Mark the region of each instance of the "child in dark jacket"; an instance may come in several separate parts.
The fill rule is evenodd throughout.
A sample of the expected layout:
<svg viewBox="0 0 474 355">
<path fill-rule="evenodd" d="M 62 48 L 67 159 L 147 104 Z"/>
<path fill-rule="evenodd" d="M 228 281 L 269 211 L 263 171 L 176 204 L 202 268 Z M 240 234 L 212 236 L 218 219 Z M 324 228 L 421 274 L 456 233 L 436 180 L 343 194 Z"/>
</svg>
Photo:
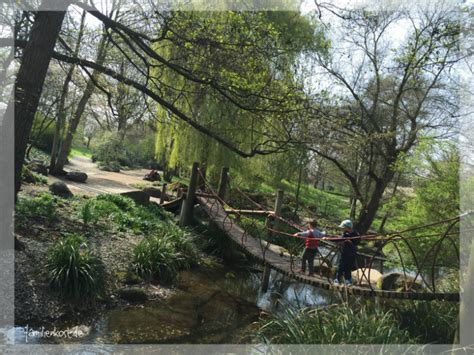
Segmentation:
<svg viewBox="0 0 474 355">
<path fill-rule="evenodd" d="M 302 263 L 300 273 L 305 273 L 306 269 L 306 261 L 308 264 L 309 276 L 314 276 L 314 260 L 318 250 L 318 239 L 319 239 L 325 236 L 325 233 L 318 230 L 317 227 L 317 222 L 313 220 L 314 221 L 309 222 L 307 231 L 296 233 L 292 236 L 299 237 L 305 237 L 305 250 L 302 257 Z"/>
<path fill-rule="evenodd" d="M 344 230 L 340 241 L 337 242 L 341 244 L 340 245 L 341 255 L 340 256 L 339 263 L 334 280 L 334 284 L 339 285 L 341 275 L 344 276 L 346 285 L 351 287 L 352 283 L 352 270 L 355 269 L 357 250 L 357 245 L 361 239 L 355 238 L 360 234 L 355 230 L 353 229 L 353 225 L 351 220 L 345 220 L 341 222 L 339 227 Z"/>
</svg>

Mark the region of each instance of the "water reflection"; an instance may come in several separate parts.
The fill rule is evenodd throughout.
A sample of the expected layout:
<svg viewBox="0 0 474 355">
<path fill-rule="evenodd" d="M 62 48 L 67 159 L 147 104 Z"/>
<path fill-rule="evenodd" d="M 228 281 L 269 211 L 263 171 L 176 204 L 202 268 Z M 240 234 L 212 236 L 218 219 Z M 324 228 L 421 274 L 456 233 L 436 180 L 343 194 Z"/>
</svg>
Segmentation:
<svg viewBox="0 0 474 355">
<path fill-rule="evenodd" d="M 261 273 L 257 272 L 240 271 L 233 268 L 220 265 L 212 268 L 202 268 L 181 273 L 175 294 L 166 299 L 152 301 L 144 305 L 132 305 L 119 309 L 109 310 L 91 327 L 86 335 L 80 338 L 29 337 L 28 343 L 100 343 L 104 344 L 123 343 L 186 343 L 190 344 L 235 343 L 247 343 L 246 329 L 259 318 L 261 310 L 278 314 L 282 311 L 282 304 L 290 304 L 297 307 L 307 307 L 324 306 L 337 301 L 331 292 L 296 282 L 273 270 L 270 276 L 270 286 L 267 293 L 260 292 Z M 14 338 L 16 343 L 25 343 L 25 328 L 15 327 Z"/>
</svg>

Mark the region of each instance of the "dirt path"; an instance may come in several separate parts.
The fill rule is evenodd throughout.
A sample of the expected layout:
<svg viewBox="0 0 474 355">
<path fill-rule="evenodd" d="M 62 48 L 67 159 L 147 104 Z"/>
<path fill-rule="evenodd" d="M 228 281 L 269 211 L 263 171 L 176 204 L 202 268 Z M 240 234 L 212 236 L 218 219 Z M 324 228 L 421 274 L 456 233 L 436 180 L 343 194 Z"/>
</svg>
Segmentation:
<svg viewBox="0 0 474 355">
<path fill-rule="evenodd" d="M 48 181 L 50 184 L 59 180 L 67 184 L 74 194 L 95 195 L 102 193 L 121 193 L 136 190 L 138 189 L 132 185 L 137 184 L 151 185 L 153 183 L 143 180 L 143 176 L 150 171 L 146 169 L 141 169 L 125 170 L 118 173 L 103 171 L 98 168 L 96 164 L 91 161 L 91 159 L 84 157 L 71 157 L 69 164 L 64 168 L 68 171 L 76 171 L 85 172 L 88 176 L 86 183 L 81 183 L 70 181 L 65 179 L 52 176 L 48 176 Z"/>
</svg>

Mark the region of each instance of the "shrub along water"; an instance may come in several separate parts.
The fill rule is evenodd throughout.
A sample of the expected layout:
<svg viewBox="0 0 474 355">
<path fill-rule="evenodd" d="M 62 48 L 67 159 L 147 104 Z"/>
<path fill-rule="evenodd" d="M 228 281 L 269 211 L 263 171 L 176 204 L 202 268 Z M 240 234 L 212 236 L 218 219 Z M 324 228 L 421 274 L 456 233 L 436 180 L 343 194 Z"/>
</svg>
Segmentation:
<svg viewBox="0 0 474 355">
<path fill-rule="evenodd" d="M 155 280 L 163 284 L 170 284 L 176 281 L 178 272 L 180 270 L 186 269 L 196 263 L 196 256 L 190 241 L 183 233 L 177 232 L 181 230 L 172 230 L 164 235 L 157 235 L 147 238 L 138 244 L 134 250 L 134 255 L 131 267 L 140 276 L 150 281 Z"/>
<path fill-rule="evenodd" d="M 102 263 L 99 259 L 92 255 L 85 241 L 82 237 L 75 235 L 70 235 L 58 241 L 49 249 L 48 254 L 47 268 L 49 273 L 49 279 L 51 287 L 58 292 L 64 299 L 76 302 L 81 301 L 94 301 L 98 296 L 102 294 L 104 288 L 103 277 L 104 272 Z"/>
<path fill-rule="evenodd" d="M 322 309 L 296 309 L 287 305 L 283 306 L 284 314 L 280 316 L 273 315 L 259 321 L 257 333 L 258 340 L 262 340 L 267 343 L 284 344 L 397 344 L 414 342 L 407 330 L 402 329 L 391 311 L 382 311 L 378 308 L 372 308 L 364 305 L 353 307 L 346 303 Z"/>
</svg>

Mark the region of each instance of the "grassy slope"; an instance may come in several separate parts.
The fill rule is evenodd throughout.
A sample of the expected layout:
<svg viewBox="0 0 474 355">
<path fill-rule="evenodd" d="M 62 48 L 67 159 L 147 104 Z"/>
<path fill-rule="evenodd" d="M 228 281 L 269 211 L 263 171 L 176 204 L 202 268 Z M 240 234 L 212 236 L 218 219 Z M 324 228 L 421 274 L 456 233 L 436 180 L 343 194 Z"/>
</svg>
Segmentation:
<svg viewBox="0 0 474 355">
<path fill-rule="evenodd" d="M 69 156 L 70 157 L 78 156 L 81 157 L 91 158 L 92 156 L 92 151 L 85 147 L 77 147 L 77 146 L 72 148 L 70 153 Z"/>
</svg>

